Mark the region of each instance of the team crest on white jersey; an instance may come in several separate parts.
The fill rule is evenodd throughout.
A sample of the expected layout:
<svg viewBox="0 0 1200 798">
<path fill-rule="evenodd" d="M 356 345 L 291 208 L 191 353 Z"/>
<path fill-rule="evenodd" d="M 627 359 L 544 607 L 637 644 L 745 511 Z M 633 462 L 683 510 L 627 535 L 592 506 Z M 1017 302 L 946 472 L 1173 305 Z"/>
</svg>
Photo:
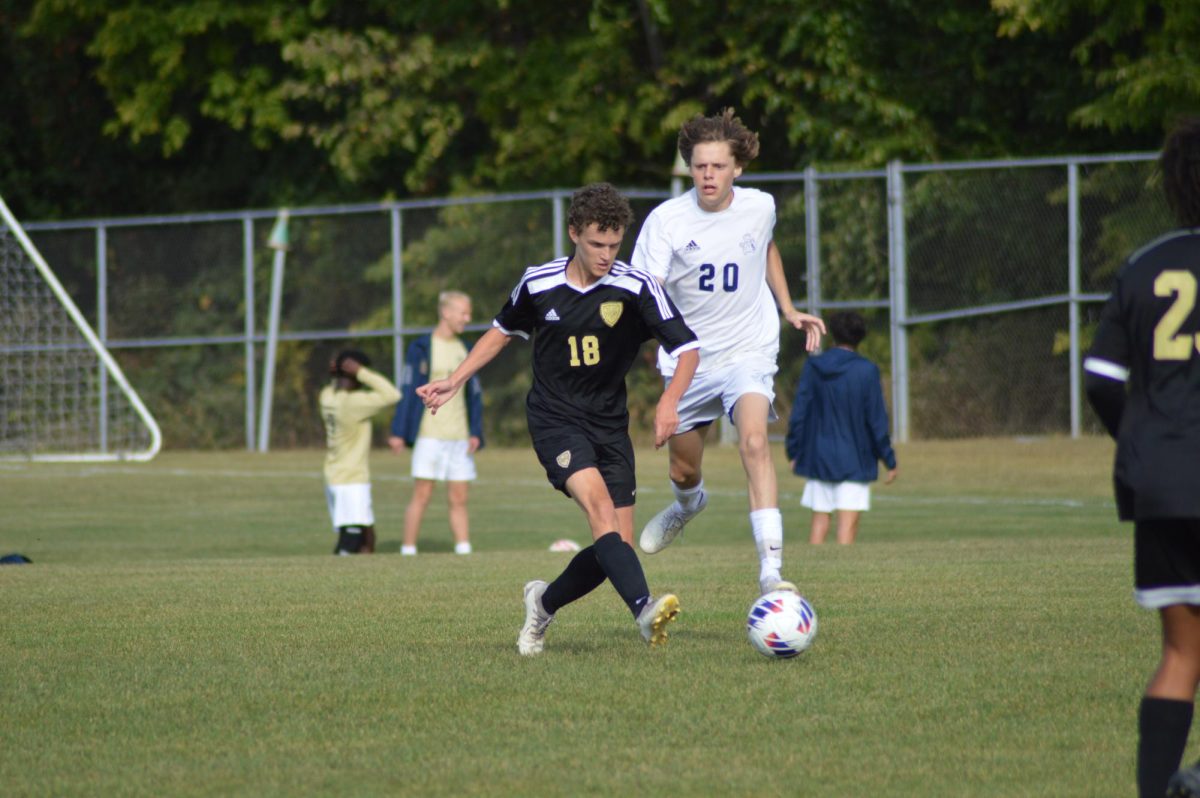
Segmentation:
<svg viewBox="0 0 1200 798">
<path fill-rule="evenodd" d="M 753 254 L 756 250 L 756 245 L 752 236 L 748 233 L 743 236 L 743 237 L 739 243 L 744 253 L 749 256 Z"/>
<path fill-rule="evenodd" d="M 547 312 L 545 316 L 545 321 L 559 321 L 560 318 L 555 309 L 552 309 Z"/>
<path fill-rule="evenodd" d="M 614 327 L 621 316 L 624 306 L 622 302 L 612 301 L 601 303 L 599 310 L 602 319 L 608 327 Z"/>
<path fill-rule="evenodd" d="M 700 250 L 700 246 L 693 240 L 689 240 L 689 242 L 684 248 L 684 252 L 694 252 Z"/>
<path fill-rule="evenodd" d="M 565 450 L 556 457 L 556 462 L 560 467 L 565 469 L 569 466 L 571 459 L 571 454 L 570 450 Z"/>
</svg>

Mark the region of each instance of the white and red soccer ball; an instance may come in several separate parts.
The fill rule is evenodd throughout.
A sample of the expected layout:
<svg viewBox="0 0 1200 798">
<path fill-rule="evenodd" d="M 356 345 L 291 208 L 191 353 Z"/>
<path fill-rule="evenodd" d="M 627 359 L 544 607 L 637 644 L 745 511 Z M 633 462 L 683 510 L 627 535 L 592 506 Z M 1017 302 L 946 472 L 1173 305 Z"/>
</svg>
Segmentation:
<svg viewBox="0 0 1200 798">
<path fill-rule="evenodd" d="M 816 635 L 818 626 L 816 614 L 809 601 L 791 590 L 779 590 L 764 594 L 751 606 L 747 620 L 747 631 L 750 642 L 760 653 L 771 658 L 790 658 L 801 654 L 811 646 Z"/>
</svg>

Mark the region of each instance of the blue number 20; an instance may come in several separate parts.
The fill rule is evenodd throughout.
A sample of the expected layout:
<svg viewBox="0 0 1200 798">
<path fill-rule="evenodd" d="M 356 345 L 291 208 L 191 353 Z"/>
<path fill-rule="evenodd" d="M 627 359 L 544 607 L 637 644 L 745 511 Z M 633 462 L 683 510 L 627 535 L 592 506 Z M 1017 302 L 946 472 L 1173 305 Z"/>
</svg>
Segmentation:
<svg viewBox="0 0 1200 798">
<path fill-rule="evenodd" d="M 722 289 L 726 292 L 735 292 L 738 287 L 738 263 L 726 263 L 722 270 Z M 699 290 L 712 293 L 715 289 L 715 279 L 716 268 L 714 264 L 704 263 L 700 265 Z"/>
</svg>

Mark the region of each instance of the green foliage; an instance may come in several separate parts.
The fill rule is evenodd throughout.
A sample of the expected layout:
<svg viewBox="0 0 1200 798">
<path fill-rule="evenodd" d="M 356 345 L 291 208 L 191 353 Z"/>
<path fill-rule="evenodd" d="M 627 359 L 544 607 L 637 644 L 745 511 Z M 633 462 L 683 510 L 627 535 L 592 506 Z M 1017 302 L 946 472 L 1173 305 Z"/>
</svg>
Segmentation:
<svg viewBox="0 0 1200 798">
<path fill-rule="evenodd" d="M 817 3 L 769 0 L 741 8 L 733 25 L 722 6 L 686 0 L 628 3 L 548 4 L 544 0 L 331 4 L 238 3 L 209 0 L 150 5 L 130 0 L 8 0 L 0 5 L 14 84 L 4 90 L 16 108 L 45 112 L 10 115 L 18 129 L 54 139 L 46 114 L 74 119 L 72 141 L 108 163 L 131 153 L 141 162 L 117 166 L 119 171 L 148 170 L 189 187 L 166 198 L 151 180 L 127 180 L 130 206 L 152 211 L 329 197 L 345 198 L 575 185 L 601 178 L 632 185 L 663 181 L 680 121 L 731 104 L 763 135 L 759 168 L 776 171 L 822 162 L 876 165 L 896 156 L 907 160 L 1153 147 L 1166 116 L 1195 106 L 1198 91 L 1192 41 L 1200 15 L 1190 3 L 1099 3 L 1104 14 L 1086 19 L 1091 0 L 1001 0 L 967 9 L 952 0 L 823 0 Z M 26 145 L 8 160 L 32 175 L 54 174 L 56 151 L 38 152 Z M 227 178 L 203 174 L 212 171 L 241 176 L 241 194 Z M 63 172 L 64 187 L 84 186 L 84 180 Z M 115 206 L 95 201 L 92 213 L 108 212 Z M 74 85 L 69 96 L 53 88 Z"/>
<path fill-rule="evenodd" d="M 1094 96 L 1070 110 L 1070 118 L 1076 125 L 1113 131 L 1130 130 L 1160 131 L 1182 113 L 1193 113 L 1200 102 L 1200 54 L 1192 44 L 1200 35 L 1200 6 L 1188 0 L 1163 2 L 1115 0 L 992 0 L 992 5 L 1002 17 L 1001 34 L 1018 38 L 1043 30 L 1067 32 L 1073 56 L 1084 79 L 1098 90 Z"/>
</svg>

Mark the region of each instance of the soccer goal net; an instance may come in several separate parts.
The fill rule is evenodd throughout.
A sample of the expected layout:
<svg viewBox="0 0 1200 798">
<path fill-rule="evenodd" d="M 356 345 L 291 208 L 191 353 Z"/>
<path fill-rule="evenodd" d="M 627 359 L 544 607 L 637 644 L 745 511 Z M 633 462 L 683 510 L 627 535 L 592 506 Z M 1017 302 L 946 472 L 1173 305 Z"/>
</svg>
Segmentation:
<svg viewBox="0 0 1200 798">
<path fill-rule="evenodd" d="M 89 461 L 118 460 L 150 460 L 161 447 L 160 429 L 116 363 L 0 197 L 0 460 Z"/>
</svg>

